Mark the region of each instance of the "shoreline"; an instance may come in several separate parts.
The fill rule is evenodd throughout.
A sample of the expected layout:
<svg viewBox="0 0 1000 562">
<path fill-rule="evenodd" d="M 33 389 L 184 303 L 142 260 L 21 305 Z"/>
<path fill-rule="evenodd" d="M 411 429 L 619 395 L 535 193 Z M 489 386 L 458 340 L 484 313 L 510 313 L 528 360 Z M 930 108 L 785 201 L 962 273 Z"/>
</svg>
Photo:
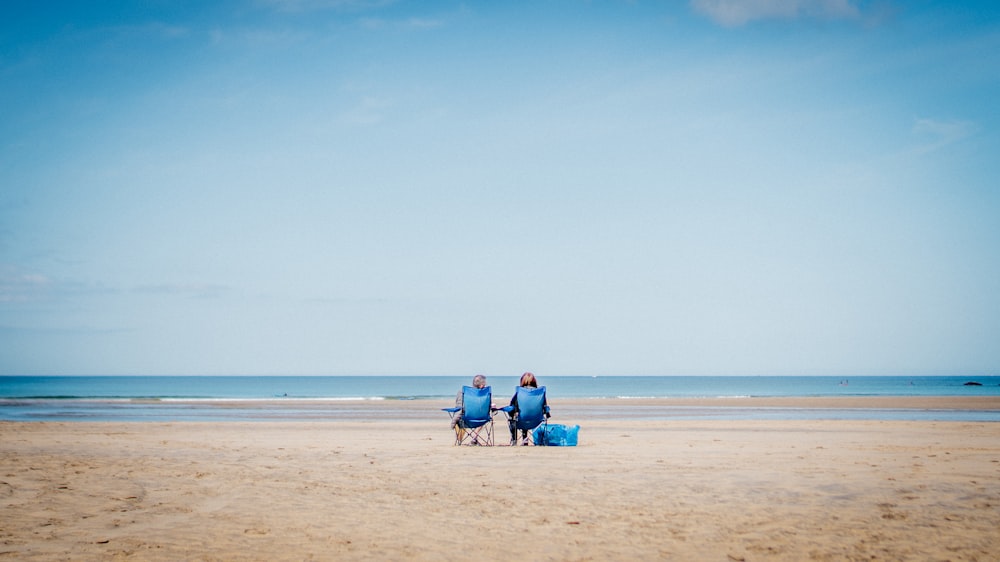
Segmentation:
<svg viewBox="0 0 1000 562">
<path fill-rule="evenodd" d="M 895 396 L 753 397 L 700 397 L 660 398 L 647 397 L 627 398 L 549 398 L 550 406 L 598 406 L 627 408 L 633 406 L 672 407 L 796 408 L 867 409 L 934 409 L 957 410 L 1000 410 L 1000 395 L 994 396 Z M 84 401 L 120 403 L 186 405 L 211 405 L 225 407 L 278 407 L 310 407 L 320 405 L 335 408 L 339 406 L 355 408 L 423 410 L 453 406 L 453 398 L 447 397 L 438 399 L 423 398 L 410 400 L 382 399 L 267 398 L 259 399 L 116 399 L 112 400 L 96 399 L 80 399 Z M 507 400 L 493 400 L 498 405 L 505 404 Z"/>
<path fill-rule="evenodd" d="M 626 410 L 634 407 L 667 409 L 674 408 L 726 408 L 755 409 L 764 408 L 880 410 L 894 409 L 923 410 L 1000 411 L 1000 396 L 853 396 L 837 397 L 734 397 L 698 398 L 549 398 L 549 404 L 555 413 L 560 408 L 575 410 L 609 409 Z M 390 400 L 359 399 L 355 400 L 296 399 L 226 400 L 172 400 L 168 402 L 142 402 L 194 406 L 207 405 L 224 408 L 314 408 L 319 406 L 333 410 L 342 409 L 369 409 L 373 411 L 436 411 L 453 406 L 453 398 L 440 399 Z M 507 400 L 493 400 L 497 406 L 505 405 Z"/>
<path fill-rule="evenodd" d="M 854 396 L 847 397 L 651 398 L 621 399 L 551 399 L 552 423 L 586 425 L 597 420 L 619 420 L 754 419 L 848 419 L 975 422 L 1000 422 L 1000 396 Z M 442 409 L 453 406 L 453 399 L 387 400 L 305 400 L 280 398 L 265 400 L 64 400 L 38 400 L 0 401 L 0 421 L 26 423 L 54 421 L 75 423 L 96 422 L 201 422 L 232 423 L 237 422 L 308 421 L 342 423 L 357 420 L 377 422 L 443 422 L 450 418 Z M 495 423 L 504 423 L 504 414 L 496 413 Z M 504 406 L 507 401 L 494 401 L 497 406 Z"/>
</svg>

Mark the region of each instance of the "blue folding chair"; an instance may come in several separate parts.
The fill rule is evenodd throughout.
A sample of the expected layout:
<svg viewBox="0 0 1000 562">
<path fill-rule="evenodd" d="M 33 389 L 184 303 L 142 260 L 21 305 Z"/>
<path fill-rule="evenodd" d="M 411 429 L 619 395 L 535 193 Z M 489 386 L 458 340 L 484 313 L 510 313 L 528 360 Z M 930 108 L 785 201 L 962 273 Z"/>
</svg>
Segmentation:
<svg viewBox="0 0 1000 562">
<path fill-rule="evenodd" d="M 523 432 L 532 430 L 538 427 L 547 425 L 547 420 L 549 416 L 549 408 L 546 403 L 546 387 L 542 386 L 537 388 L 521 387 L 516 388 L 517 407 L 510 405 L 500 409 L 508 415 L 508 423 L 512 433 L 511 445 L 516 445 L 517 441 L 516 436 L 517 429 Z"/>
<path fill-rule="evenodd" d="M 454 407 L 441 409 L 450 415 L 453 420 L 460 414 L 459 418 L 456 424 L 456 436 L 455 445 L 471 444 L 492 446 L 494 444 L 493 437 L 493 416 L 491 387 L 477 388 L 463 385 L 463 408 Z"/>
</svg>

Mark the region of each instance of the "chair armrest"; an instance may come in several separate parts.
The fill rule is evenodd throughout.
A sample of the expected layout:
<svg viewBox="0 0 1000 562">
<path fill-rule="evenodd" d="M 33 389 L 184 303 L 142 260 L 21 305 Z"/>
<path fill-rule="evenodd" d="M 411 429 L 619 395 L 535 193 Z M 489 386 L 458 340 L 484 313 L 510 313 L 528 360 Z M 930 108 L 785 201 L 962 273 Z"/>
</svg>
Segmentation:
<svg viewBox="0 0 1000 562">
<path fill-rule="evenodd" d="M 450 413 L 454 413 L 458 412 L 462 409 L 458 407 L 454 407 L 450 408 L 444 408 L 441 410 Z"/>
<path fill-rule="evenodd" d="M 514 411 L 514 407 L 510 405 L 504 407 L 496 409 L 499 411 L 502 411 L 506 413 L 510 413 Z"/>
</svg>

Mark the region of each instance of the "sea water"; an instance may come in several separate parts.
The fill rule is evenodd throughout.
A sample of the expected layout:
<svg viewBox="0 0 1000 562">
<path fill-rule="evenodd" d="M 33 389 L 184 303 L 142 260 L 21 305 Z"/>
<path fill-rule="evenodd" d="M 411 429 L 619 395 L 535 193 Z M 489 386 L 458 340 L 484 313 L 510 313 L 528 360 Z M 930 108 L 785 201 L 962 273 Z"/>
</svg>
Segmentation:
<svg viewBox="0 0 1000 562">
<path fill-rule="evenodd" d="M 134 421 L 330 419 L 331 411 L 319 403 L 330 401 L 367 401 L 438 400 L 446 407 L 463 384 L 469 384 L 471 377 L 437 376 L 74 376 L 52 377 L 0 376 L 0 420 L 130 420 Z M 599 399 L 757 397 L 902 396 L 1000 396 L 1000 376 L 960 377 L 905 377 L 901 376 L 843 377 L 805 376 L 555 376 L 540 378 L 553 402 L 560 398 Z M 682 408 L 656 408 L 651 418 L 691 419 L 709 417 L 716 419 L 786 418 L 813 419 L 818 415 L 843 419 L 938 419 L 974 421 L 1000 421 L 1000 411 L 854 410 L 817 410 L 786 408 Z M 518 376 L 488 376 L 497 402 L 505 402 L 517 384 Z M 351 408 L 337 408 L 336 416 L 351 416 Z M 628 417 L 646 409 L 636 406 Z M 219 407 L 224 402 L 233 402 L 233 406 Z M 399 415 L 413 415 L 402 408 Z"/>
<path fill-rule="evenodd" d="M 0 376 L 0 399 L 35 399 L 56 400 L 79 399 L 214 400 L 320 399 L 327 400 L 405 400 L 450 398 L 464 384 L 470 384 L 471 377 L 439 376 L 64 376 L 60 377 Z M 690 398 L 747 397 L 902 396 L 1000 396 L 1000 376 L 968 377 L 945 376 L 935 377 L 870 376 L 866 377 L 783 376 L 555 376 L 539 379 L 553 395 L 569 398 Z M 513 393 L 519 376 L 489 376 L 488 382 L 498 394 Z"/>
</svg>

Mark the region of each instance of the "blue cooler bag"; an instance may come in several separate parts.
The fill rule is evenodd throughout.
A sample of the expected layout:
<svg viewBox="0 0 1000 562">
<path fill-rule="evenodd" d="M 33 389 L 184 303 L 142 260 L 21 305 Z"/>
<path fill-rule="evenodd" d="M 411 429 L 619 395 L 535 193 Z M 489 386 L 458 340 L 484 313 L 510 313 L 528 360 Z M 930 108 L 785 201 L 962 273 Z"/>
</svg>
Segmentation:
<svg viewBox="0 0 1000 562">
<path fill-rule="evenodd" d="M 578 438 L 579 425 L 569 426 L 558 424 L 550 424 L 537 427 L 533 432 L 533 437 L 535 445 L 554 446 L 576 446 Z"/>
</svg>

